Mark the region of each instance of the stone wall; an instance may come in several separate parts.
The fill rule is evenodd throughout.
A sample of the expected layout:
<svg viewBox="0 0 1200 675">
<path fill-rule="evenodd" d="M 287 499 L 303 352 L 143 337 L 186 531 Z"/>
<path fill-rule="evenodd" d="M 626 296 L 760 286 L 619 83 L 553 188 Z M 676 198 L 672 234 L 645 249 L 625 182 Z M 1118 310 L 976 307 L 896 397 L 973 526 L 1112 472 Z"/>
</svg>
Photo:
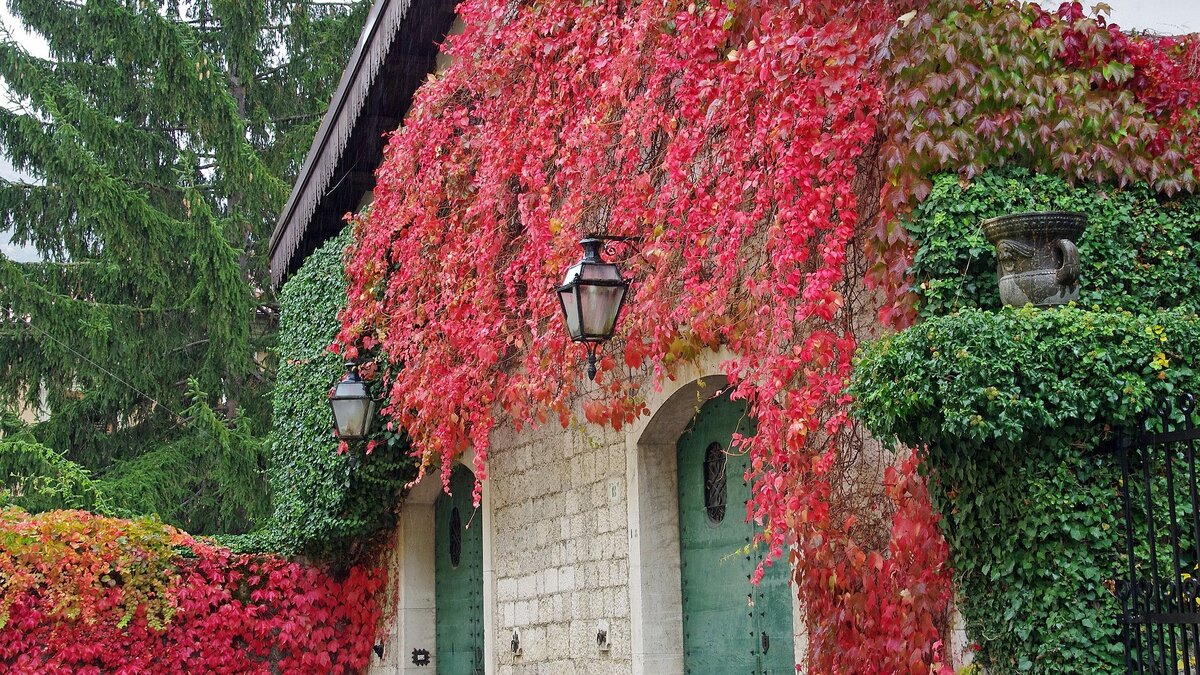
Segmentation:
<svg viewBox="0 0 1200 675">
<path fill-rule="evenodd" d="M 546 428 L 520 434 L 509 431 L 496 434 L 489 462 L 492 521 L 492 565 L 495 580 L 494 631 L 490 642 L 497 655 L 497 674 L 536 673 L 627 673 L 631 672 L 625 440 L 624 436 L 607 430 Z M 605 630 L 611 646 L 602 651 L 597 643 L 597 631 Z M 518 631 L 521 654 L 510 651 L 513 632 Z"/>
<path fill-rule="evenodd" d="M 486 672 L 503 674 L 530 673 L 669 673 L 682 671 L 682 642 L 674 443 L 700 404 L 696 380 L 702 375 L 714 376 L 704 386 L 719 388 L 725 379 L 713 375 L 722 355 L 714 355 L 703 365 L 649 395 L 652 414 L 619 432 L 583 424 L 566 430 L 555 424 L 517 432 L 510 428 L 494 432 L 481 508 L 471 519 L 470 527 L 483 527 Z M 385 655 L 372 661 L 371 673 L 428 673 L 436 667 L 433 627 L 433 504 L 439 489 L 438 476 L 430 476 L 411 491 L 403 504 L 390 560 L 395 617 L 380 641 Z M 434 658 L 429 667 L 411 664 L 410 653 L 427 648 Z M 609 643 L 604 649 L 597 642 L 597 633 L 604 630 Z M 519 636 L 520 653 L 510 650 L 514 631 Z"/>
<path fill-rule="evenodd" d="M 647 391 L 647 404 L 652 413 L 619 432 L 585 425 L 564 430 L 554 423 L 535 430 L 498 429 L 493 435 L 481 508 L 469 518 L 469 527 L 483 527 L 485 670 L 489 674 L 662 674 L 683 673 L 676 442 L 702 403 L 726 384 L 717 367 L 728 354 L 709 354 L 699 366 L 685 368 L 659 391 Z M 435 671 L 433 579 L 433 504 L 441 484 L 434 475 L 412 490 L 402 507 L 392 556 L 396 618 L 382 641 L 385 656 L 373 660 L 371 673 L 430 673 Z M 807 643 L 804 614 L 793 593 L 796 660 L 803 663 Z M 880 456 L 860 469 L 873 478 L 886 461 L 878 445 L 865 439 Z M 429 667 L 411 664 L 412 650 L 429 649 L 434 661 Z M 602 650 L 596 641 L 598 631 L 606 630 L 610 646 Z M 951 636 L 958 651 L 964 638 L 957 630 Z M 514 632 L 519 636 L 519 654 L 510 650 Z"/>
</svg>

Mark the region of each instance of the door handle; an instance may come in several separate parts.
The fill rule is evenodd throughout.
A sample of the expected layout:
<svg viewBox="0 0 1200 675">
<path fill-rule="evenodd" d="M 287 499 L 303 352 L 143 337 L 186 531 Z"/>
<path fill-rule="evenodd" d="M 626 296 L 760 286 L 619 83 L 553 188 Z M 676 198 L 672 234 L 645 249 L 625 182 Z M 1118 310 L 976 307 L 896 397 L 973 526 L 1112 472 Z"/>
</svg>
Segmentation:
<svg viewBox="0 0 1200 675">
<path fill-rule="evenodd" d="M 765 655 L 769 651 L 770 641 L 768 633 L 764 631 L 760 634 L 762 653 Z"/>
</svg>

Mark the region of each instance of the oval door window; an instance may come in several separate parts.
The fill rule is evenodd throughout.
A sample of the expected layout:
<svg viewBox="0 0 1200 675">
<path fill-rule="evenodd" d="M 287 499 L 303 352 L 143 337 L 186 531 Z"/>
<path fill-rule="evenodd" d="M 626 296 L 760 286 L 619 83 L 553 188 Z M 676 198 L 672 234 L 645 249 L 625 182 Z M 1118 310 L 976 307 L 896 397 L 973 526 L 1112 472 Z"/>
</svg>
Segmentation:
<svg viewBox="0 0 1200 675">
<path fill-rule="evenodd" d="M 449 538 L 449 551 L 450 563 L 453 568 L 458 568 L 461 554 L 461 522 L 459 509 L 456 505 L 452 510 L 448 520 Z"/>
<path fill-rule="evenodd" d="M 704 498 L 708 519 L 715 524 L 721 523 L 726 513 L 727 493 L 726 469 L 728 456 L 721 444 L 713 441 L 707 446 L 703 463 L 704 473 Z"/>
</svg>

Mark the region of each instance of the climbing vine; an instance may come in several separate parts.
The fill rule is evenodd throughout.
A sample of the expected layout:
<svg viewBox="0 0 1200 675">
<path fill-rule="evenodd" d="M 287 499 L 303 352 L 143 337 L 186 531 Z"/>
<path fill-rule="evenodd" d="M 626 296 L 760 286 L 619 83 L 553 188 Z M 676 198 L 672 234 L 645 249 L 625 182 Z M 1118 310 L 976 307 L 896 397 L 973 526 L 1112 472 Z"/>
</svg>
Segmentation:
<svg viewBox="0 0 1200 675">
<path fill-rule="evenodd" d="M 382 571 L 357 566 L 340 575 L 268 555 L 237 555 L 151 519 L 124 520 L 101 517 L 79 511 L 51 511 L 33 516 L 11 507 L 0 512 L 0 663 L 10 672 L 291 673 L 358 673 L 366 666 L 380 613 L 377 597 L 384 580 Z"/>
<path fill-rule="evenodd" d="M 915 574 L 943 575 L 938 559 L 935 537 L 899 539 L 920 552 L 911 558 L 875 551 L 872 558 L 893 575 L 885 585 L 865 587 L 854 561 L 872 552 L 849 539 L 854 519 L 829 519 L 830 474 L 847 421 L 841 391 L 856 344 L 844 287 L 860 211 L 856 178 L 874 140 L 881 93 L 871 76 L 872 36 L 847 41 L 855 26 L 842 16 L 819 25 L 791 7 L 755 5 L 742 11 L 669 2 L 546 3 L 518 10 L 498 2 L 468 2 L 460 8 L 467 30 L 445 46 L 457 61 L 419 92 L 406 124 L 391 138 L 370 216 L 358 228 L 347 271 L 350 284 L 340 343 L 349 355 L 379 350 L 392 365 L 381 373 L 390 393 L 386 410 L 410 434 L 425 466 L 441 463 L 444 480 L 455 456 L 471 451 L 480 477 L 498 410 L 516 425 L 585 420 L 619 427 L 645 412 L 643 385 L 670 377 L 676 365 L 724 343 L 737 356 L 723 365 L 737 398 L 747 399 L 759 424 L 756 436 L 737 441 L 750 451 L 757 486 L 749 515 L 764 524 L 763 539 L 776 557 L 794 543 L 805 600 L 836 606 L 852 595 L 885 612 L 872 625 L 882 630 L 885 615 L 910 614 L 904 599 Z M 623 343 L 603 357 L 595 385 L 587 384 L 561 323 L 552 289 L 579 253 L 576 241 L 587 232 L 643 236 L 638 253 L 624 263 L 635 280 L 622 325 Z M 814 664 L 872 663 L 886 671 L 939 661 L 934 617 L 906 624 L 905 649 L 882 640 L 863 650 L 842 651 L 849 633 L 836 631 L 812 643 Z M 946 585 L 933 583 L 913 614 L 944 611 Z M 896 499 L 921 492 L 896 476 Z M 869 629 L 844 608 L 845 630 Z"/>
<path fill-rule="evenodd" d="M 1124 568 L 1119 526 L 1118 463 L 1103 444 L 1117 428 L 1135 428 L 1140 415 L 1180 392 L 1199 390 L 1200 319 L 1192 312 L 1176 310 L 1144 313 L 1087 311 L 1069 306 L 1049 311 L 1030 307 L 992 312 L 970 309 L 932 319 L 870 346 L 859 365 L 852 388 L 860 414 L 874 433 L 923 448 L 922 458 L 949 545 L 970 638 L 979 645 L 978 657 L 991 673 L 1125 672 L 1115 585 Z"/>
<path fill-rule="evenodd" d="M 892 516 L 885 545 L 871 544 L 854 529 L 860 514 L 832 505 L 849 425 L 845 390 L 865 310 L 896 326 L 912 321 L 914 298 L 906 272 L 913 251 L 900 217 L 928 195 L 930 171 L 1008 162 L 1057 169 L 1080 180 L 1147 180 L 1163 190 L 1192 188 L 1194 101 L 1187 92 L 1170 101 L 1161 94 L 1195 73 L 1177 65 L 1192 47 L 1133 39 L 1068 5 L 1055 16 L 1010 3 L 773 3 L 706 4 L 671 0 L 517 3 L 500 0 L 468 0 L 458 10 L 467 28 L 444 45 L 455 62 L 419 90 L 405 124 L 390 140 L 370 215 L 358 225 L 347 265 L 349 289 L 336 349 L 382 355 L 388 414 L 409 433 L 423 470 L 440 464 L 445 484 L 455 457 L 469 452 L 483 480 L 490 435 L 497 424 L 600 423 L 619 429 L 646 411 L 644 386 L 656 386 L 707 350 L 725 346 L 733 356 L 722 365 L 735 397 L 746 400 L 759 425 L 756 436 L 736 440 L 751 456 L 755 495 L 747 510 L 774 556 L 790 555 L 801 595 L 813 617 L 810 665 L 818 671 L 924 672 L 941 661 L 938 623 L 947 602 L 945 550 L 913 461 L 901 462 L 886 476 Z M 587 232 L 641 237 L 636 253 L 622 263 L 633 282 L 618 340 L 602 357 L 595 385 L 580 378 L 579 355 L 566 338 L 552 289 L 580 253 L 576 243 Z M 853 301 L 861 276 L 854 268 L 863 242 L 871 258 L 867 278 L 886 296 L 881 308 Z M 1088 112 L 1084 122 L 1041 128 L 1039 110 L 1063 118 L 1074 105 Z M 940 61 L 942 44 L 956 45 L 948 61 Z"/>
<path fill-rule="evenodd" d="M 370 544 L 395 521 L 395 513 L 405 485 L 416 476 L 416 463 L 410 455 L 406 437 L 398 432 L 381 431 L 370 445 L 371 452 L 364 462 L 365 447 L 357 446 L 348 452 L 334 452 L 339 444 L 332 432 L 328 393 L 331 384 L 344 374 L 342 360 L 327 350 L 339 327 L 338 310 L 346 303 L 343 252 L 350 239 L 348 230 L 313 252 L 283 286 L 280 295 L 279 369 L 273 396 L 274 422 L 269 439 L 267 477 L 272 490 L 273 516 L 255 533 L 221 538 L 223 542 L 238 550 L 299 554 L 345 565 L 370 552 Z"/>
<path fill-rule="evenodd" d="M 926 448 L 923 458 L 961 592 L 958 604 L 989 671 L 1122 672 L 1115 590 L 1125 565 L 1118 540 L 1117 462 L 1104 446 L 1114 429 L 1134 427 L 1140 414 L 1179 392 L 1198 389 L 1195 356 L 1200 336 L 1195 300 L 1200 278 L 1193 245 L 1200 227 L 1196 196 L 1167 198 L 1145 186 L 1071 185 L 1061 177 L 1008 167 L 965 180 L 951 173 L 933 176 L 931 195 L 915 209 L 906 225 L 916 246 L 912 269 L 920 313 L 927 321 L 869 347 L 855 372 L 853 388 L 861 416 L 874 431 Z M 1012 211 L 1062 209 L 1084 212 L 1090 223 L 1079 241 L 1083 269 L 1079 308 L 999 310 L 994 253 L 979 228 L 980 220 Z"/>
</svg>

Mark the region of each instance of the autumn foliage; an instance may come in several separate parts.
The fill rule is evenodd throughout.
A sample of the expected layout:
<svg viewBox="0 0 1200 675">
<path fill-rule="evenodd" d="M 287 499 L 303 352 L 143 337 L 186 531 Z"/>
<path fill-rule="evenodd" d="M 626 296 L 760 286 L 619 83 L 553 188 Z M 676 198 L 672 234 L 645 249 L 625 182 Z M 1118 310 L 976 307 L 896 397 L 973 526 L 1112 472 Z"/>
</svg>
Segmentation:
<svg viewBox="0 0 1200 675">
<path fill-rule="evenodd" d="M 810 614 L 820 618 L 810 624 L 810 640 L 819 647 L 822 667 L 841 667 L 851 672 L 930 672 L 930 665 L 941 666 L 945 646 L 937 622 L 944 619 L 947 606 L 947 571 L 948 545 L 937 529 L 937 520 L 930 512 L 930 497 L 923 479 L 917 474 L 917 457 L 910 456 L 897 466 L 887 467 L 884 480 L 885 494 L 896 508 L 891 519 L 890 540 L 886 550 L 866 550 L 851 539 L 842 543 L 845 548 L 812 549 L 811 557 L 799 571 L 808 583 L 800 584 Z"/>
<path fill-rule="evenodd" d="M 32 516 L 13 508 L 0 512 L 0 662 L 11 673 L 357 673 L 367 664 L 380 611 L 376 597 L 384 582 L 381 571 L 356 566 L 342 576 L 270 555 L 238 555 L 156 521 L 111 519 L 77 511 L 54 511 Z"/>
<path fill-rule="evenodd" d="M 662 2 L 545 3 L 511 12 L 509 3 L 479 1 L 460 7 L 467 30 L 445 46 L 458 61 L 420 91 L 406 124 L 391 140 L 370 215 L 358 224 L 347 273 L 351 287 L 340 341 L 351 356 L 360 350 L 382 353 L 390 416 L 405 428 L 426 460 L 446 470 L 460 453 L 472 451 L 480 477 L 498 410 L 518 426 L 554 419 L 566 427 L 586 420 L 619 428 L 646 411 L 639 387 L 671 376 L 676 365 L 724 344 L 736 356 L 724 365 L 735 395 L 750 402 L 759 433 L 741 441 L 751 454 L 756 487 L 750 515 L 764 525 L 763 538 L 777 557 L 795 545 L 802 594 L 844 604 L 841 590 L 863 586 L 847 521 L 830 519 L 831 473 L 848 420 L 843 391 L 856 345 L 845 292 L 859 281 L 846 275 L 861 214 L 873 212 L 877 195 L 861 205 L 857 177 L 869 165 L 884 101 L 874 67 L 879 36 L 856 34 L 852 16 L 816 24 L 794 8 L 766 3 L 739 12 Z M 595 387 L 580 378 L 579 356 L 565 335 L 552 289 L 580 252 L 576 242 L 585 232 L 643 236 L 639 251 L 624 263 L 635 282 L 621 328 L 623 342 L 603 359 Z M 902 540 L 940 581 L 917 609 L 932 612 L 925 621 L 897 623 L 910 631 L 899 644 L 881 643 L 861 656 L 895 653 L 905 664 L 916 643 L 925 669 L 939 659 L 934 619 L 949 599 L 943 550 L 926 503 L 923 536 Z M 911 581 L 906 564 L 887 562 L 889 596 L 870 595 L 891 616 L 913 612 L 898 591 Z M 839 660 L 841 634 L 813 641 L 813 659 L 826 670 L 855 660 Z M 831 564 L 846 570 L 835 584 L 827 582 Z M 891 659 L 874 658 L 879 667 L 892 671 Z"/>
<path fill-rule="evenodd" d="M 1174 38 L 1127 34 L 1103 18 L 1086 15 L 1080 2 L 1064 3 L 1054 12 L 1046 12 L 1038 4 L 998 3 L 936 3 L 930 10 L 915 14 L 888 44 L 889 57 L 881 68 L 888 106 L 883 116 L 886 136 L 878 159 L 885 176 L 881 196 L 885 216 L 874 222 L 866 241 L 874 264 L 867 276 L 890 294 L 881 319 L 899 327 L 911 322 L 913 297 L 907 294 L 906 267 L 913 253 L 900 217 L 929 194 L 932 173 L 956 172 L 967 182 L 989 167 L 1014 164 L 1084 182 L 1127 184 L 1140 181 L 1167 195 L 1196 190 L 1200 166 L 1200 43 L 1196 34 Z"/>
<path fill-rule="evenodd" d="M 726 347 L 733 357 L 722 365 L 735 397 L 746 400 L 758 423 L 756 436 L 737 440 L 752 458 L 753 498 L 747 515 L 762 525 L 761 540 L 795 564 L 799 592 L 810 610 L 810 667 L 816 672 L 927 672 L 943 662 L 940 630 L 949 600 L 948 552 L 912 458 L 900 458 L 885 472 L 884 507 L 853 511 L 838 496 L 851 426 L 844 389 L 859 339 L 877 313 L 883 324 L 902 327 L 914 319 L 906 269 L 912 253 L 902 216 L 928 193 L 930 171 L 958 170 L 966 181 L 987 166 L 1013 162 L 1083 180 L 1148 182 L 1167 192 L 1195 187 L 1195 43 L 1130 37 L 1068 3 L 1055 15 L 1017 3 L 693 3 L 670 0 L 551 1 L 527 5 L 498 0 L 468 0 L 459 9 L 467 30 L 445 43 L 456 62 L 420 90 L 404 126 L 391 138 L 370 213 L 357 221 L 347 267 L 350 288 L 337 348 L 377 357 L 392 419 L 407 430 L 426 467 L 440 464 L 445 480 L 455 457 L 471 452 L 480 478 L 485 477 L 489 436 L 497 424 L 597 423 L 619 428 L 646 412 L 644 386 L 655 386 L 706 350 Z M 578 240 L 589 232 L 642 238 L 623 265 L 634 280 L 619 332 L 594 385 L 581 378 L 580 355 L 567 340 L 552 289 L 579 255 Z M 869 516 L 882 523 L 882 546 L 861 532 Z M 878 292 L 876 302 L 861 293 L 864 278 Z"/>
<path fill-rule="evenodd" d="M 554 0 L 527 5 L 501 0 L 467 0 L 459 9 L 467 30 L 445 44 L 455 63 L 420 89 L 406 123 L 391 140 L 371 211 L 357 221 L 346 271 L 350 286 L 337 347 L 351 356 L 369 355 L 387 392 L 389 418 L 405 429 L 426 467 L 441 465 L 445 478 L 456 457 L 470 452 L 483 479 L 490 434 L 498 424 L 625 425 L 647 412 L 644 387 L 657 385 L 709 349 L 725 348 L 732 357 L 722 365 L 735 397 L 748 401 L 758 432 L 736 441 L 751 455 L 754 496 L 747 512 L 775 556 L 794 564 L 798 592 L 808 609 L 812 672 L 922 673 L 945 668 L 942 627 L 949 601 L 949 554 L 913 453 L 880 466 L 879 500 L 853 500 L 843 490 L 855 437 L 845 387 L 859 341 L 886 326 L 903 326 L 914 320 L 906 268 L 913 255 L 903 217 L 929 193 L 931 173 L 951 170 L 967 182 L 988 167 L 1012 163 L 1082 181 L 1147 184 L 1164 193 L 1195 190 L 1200 152 L 1200 47 L 1196 39 L 1131 36 L 1072 2 L 1050 13 L 1032 5 L 997 2 L 690 3 L 673 0 Z M 0 661 L 17 672 L 345 672 L 365 665 L 378 615 L 382 573 L 362 567 L 340 575 L 274 557 L 238 555 L 153 521 L 120 521 L 72 511 L 33 515 L 0 511 Z M 622 267 L 634 282 L 617 339 L 604 355 L 595 385 L 581 378 L 580 353 L 568 342 L 552 292 L 586 232 L 642 238 Z"/>
</svg>

